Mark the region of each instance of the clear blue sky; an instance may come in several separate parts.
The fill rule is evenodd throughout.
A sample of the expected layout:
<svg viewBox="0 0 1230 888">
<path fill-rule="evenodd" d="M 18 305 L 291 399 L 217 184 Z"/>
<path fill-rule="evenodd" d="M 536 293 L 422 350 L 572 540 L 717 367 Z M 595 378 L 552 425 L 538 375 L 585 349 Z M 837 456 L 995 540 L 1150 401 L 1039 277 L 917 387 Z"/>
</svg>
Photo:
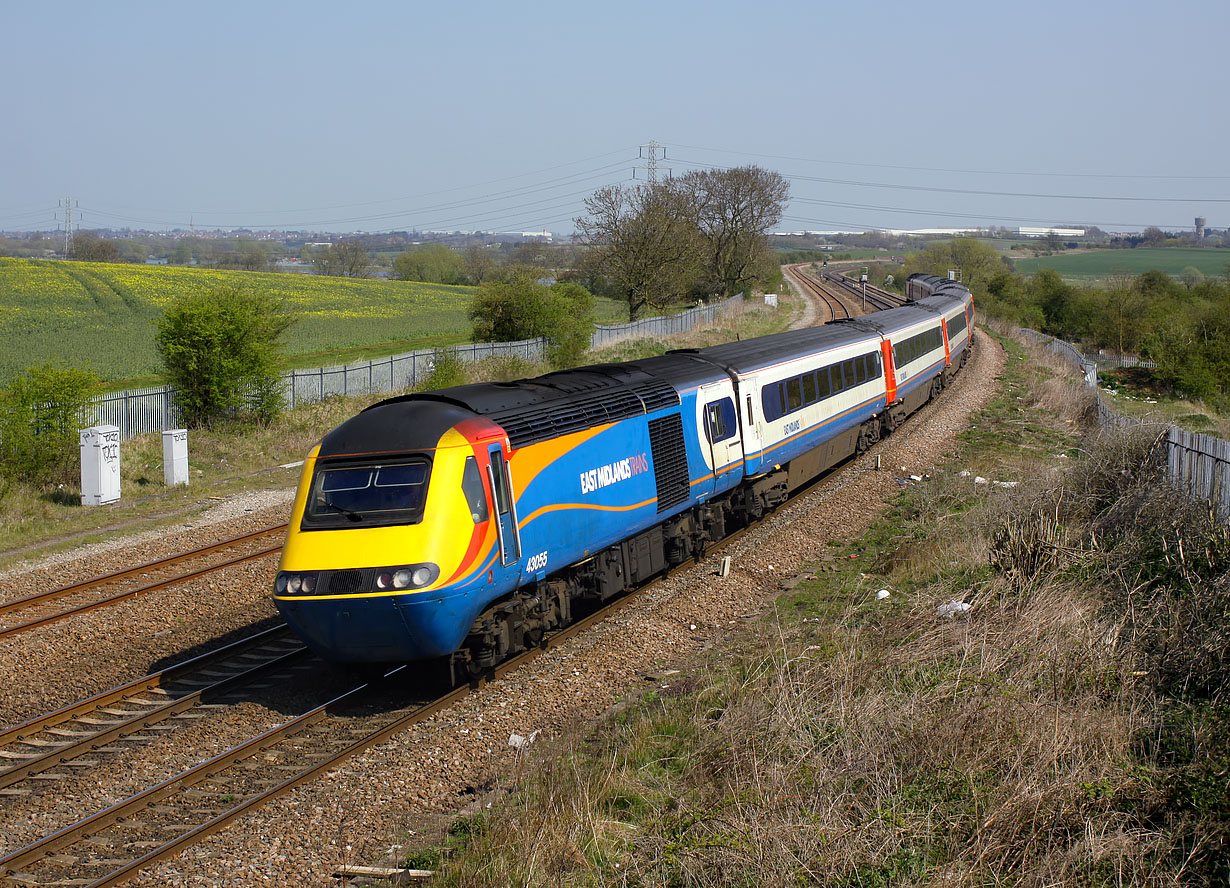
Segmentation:
<svg viewBox="0 0 1230 888">
<path fill-rule="evenodd" d="M 1115 230 L 1154 224 L 1177 228 L 1205 215 L 1211 227 L 1230 227 L 1230 115 L 1224 59 L 1230 32 L 1230 2 L 884 2 L 825 4 L 812 2 L 430 3 L 394 2 L 6 3 L 0 5 L 0 229 L 53 229 L 57 199 L 79 201 L 84 227 L 262 226 L 340 231 L 418 228 L 570 231 L 587 190 L 630 178 L 640 144 L 665 143 L 669 169 L 757 163 L 790 177 L 793 199 L 781 229 L 1085 223 Z"/>
</svg>

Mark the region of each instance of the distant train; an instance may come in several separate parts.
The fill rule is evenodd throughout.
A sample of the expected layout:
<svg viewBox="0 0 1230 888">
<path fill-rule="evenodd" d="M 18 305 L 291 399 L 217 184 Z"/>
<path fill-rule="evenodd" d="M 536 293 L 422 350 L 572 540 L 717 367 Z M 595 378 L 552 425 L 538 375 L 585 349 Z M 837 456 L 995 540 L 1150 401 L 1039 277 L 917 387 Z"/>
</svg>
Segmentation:
<svg viewBox="0 0 1230 888">
<path fill-rule="evenodd" d="M 912 275 L 905 306 L 850 320 L 626 363 L 594 365 L 515 382 L 475 384 L 397 397 L 373 405 L 328 433 L 306 460 L 275 585 L 276 608 L 310 648 L 332 661 L 355 664 L 393 663 L 446 657 L 460 674 L 479 674 L 511 653 L 537 643 L 546 631 L 569 622 L 575 604 L 606 600 L 673 566 L 702 556 L 707 546 L 784 502 L 792 492 L 844 459 L 871 446 L 944 388 L 973 347 L 974 304 L 965 286 L 930 275 Z"/>
</svg>

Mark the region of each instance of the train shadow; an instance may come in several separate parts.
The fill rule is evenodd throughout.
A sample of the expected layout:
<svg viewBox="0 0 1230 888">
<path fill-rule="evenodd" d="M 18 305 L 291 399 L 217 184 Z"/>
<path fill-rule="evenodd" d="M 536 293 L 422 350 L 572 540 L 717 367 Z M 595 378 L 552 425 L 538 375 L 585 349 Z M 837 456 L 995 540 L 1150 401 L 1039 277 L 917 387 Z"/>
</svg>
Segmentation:
<svg viewBox="0 0 1230 888">
<path fill-rule="evenodd" d="M 234 706 L 248 704 L 290 718 L 336 699 L 329 709 L 332 715 L 360 717 L 398 709 L 434 699 L 443 693 L 446 669 L 424 665 L 362 670 L 330 662 L 306 652 L 268 670 L 213 687 L 201 688 L 201 684 L 219 680 L 227 673 L 239 675 L 245 665 L 255 667 L 259 660 L 244 665 L 242 652 L 238 651 L 224 666 L 202 662 L 199 669 L 188 668 L 181 676 L 167 676 L 161 687 L 173 699 L 199 692 L 201 703 Z M 272 616 L 214 637 L 149 663 L 148 674 L 162 672 L 214 653 L 228 646 L 284 625 L 280 618 Z M 358 695 L 354 701 L 343 696 L 364 684 L 371 684 L 376 693 Z M 287 650 L 298 647 L 292 642 Z"/>
</svg>

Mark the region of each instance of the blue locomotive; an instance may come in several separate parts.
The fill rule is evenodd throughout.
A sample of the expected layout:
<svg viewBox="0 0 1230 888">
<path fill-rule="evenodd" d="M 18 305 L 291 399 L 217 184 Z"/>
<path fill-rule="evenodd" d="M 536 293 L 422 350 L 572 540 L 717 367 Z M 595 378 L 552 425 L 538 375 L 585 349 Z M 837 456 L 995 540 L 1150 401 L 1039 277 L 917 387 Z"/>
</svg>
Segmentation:
<svg viewBox="0 0 1230 888">
<path fill-rule="evenodd" d="M 915 298 L 904 306 L 851 320 L 626 363 L 594 365 L 515 382 L 468 385 L 388 399 L 368 408 L 327 434 L 306 460 L 273 593 L 278 611 L 314 651 L 342 663 L 393 663 L 451 656 L 455 667 L 475 675 L 569 620 L 575 603 L 608 599 L 671 567 L 702 556 L 708 545 L 784 502 L 795 489 L 882 437 L 940 391 L 968 357 L 973 343 L 973 301 L 966 287 L 931 276 L 915 275 L 909 280 Z"/>
</svg>

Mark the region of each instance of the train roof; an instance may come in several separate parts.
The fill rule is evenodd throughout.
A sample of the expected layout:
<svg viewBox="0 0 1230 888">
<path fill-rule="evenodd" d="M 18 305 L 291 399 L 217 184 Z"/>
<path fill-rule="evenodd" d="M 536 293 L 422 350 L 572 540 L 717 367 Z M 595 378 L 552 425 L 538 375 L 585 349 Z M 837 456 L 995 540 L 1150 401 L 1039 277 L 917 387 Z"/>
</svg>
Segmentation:
<svg viewBox="0 0 1230 888">
<path fill-rule="evenodd" d="M 688 353 L 739 372 L 746 372 L 801 356 L 838 347 L 874 337 L 874 331 L 848 323 L 836 324 L 831 323 L 820 326 L 791 330 L 750 339 L 703 348 Z"/>
<path fill-rule="evenodd" d="M 916 273 L 909 276 L 908 281 L 922 288 L 932 295 L 948 295 L 964 300 L 969 294 L 968 288 L 961 282 L 930 274 Z"/>
<path fill-rule="evenodd" d="M 910 304 L 947 314 L 958 308 L 965 308 L 966 300 L 957 293 L 928 296 Z M 968 296 L 968 291 L 964 292 Z"/>
<path fill-rule="evenodd" d="M 620 364 L 602 364 L 555 372 L 531 379 L 497 383 L 479 383 L 408 395 L 382 402 L 367 409 L 374 410 L 385 405 L 435 402 L 460 408 L 488 418 L 502 427 L 508 434 L 511 446 L 519 447 L 680 404 L 679 394 L 672 382 L 632 362 Z"/>
</svg>

